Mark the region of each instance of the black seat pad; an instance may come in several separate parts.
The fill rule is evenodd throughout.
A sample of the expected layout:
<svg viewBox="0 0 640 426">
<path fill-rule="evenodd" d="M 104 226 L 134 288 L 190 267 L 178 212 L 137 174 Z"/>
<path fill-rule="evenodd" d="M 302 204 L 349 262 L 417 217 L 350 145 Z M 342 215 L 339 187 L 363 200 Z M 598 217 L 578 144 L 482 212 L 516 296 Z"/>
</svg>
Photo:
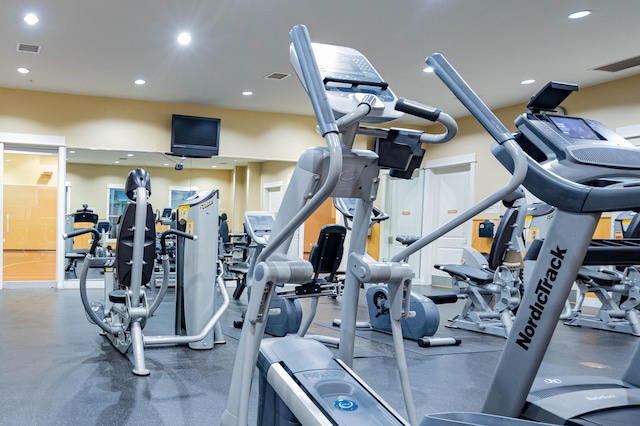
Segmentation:
<svg viewBox="0 0 640 426">
<path fill-rule="evenodd" d="M 447 264 L 449 265 L 435 265 L 435 267 L 451 275 L 465 280 L 468 279 L 473 282 L 480 285 L 491 283 L 493 281 L 494 273 L 488 270 L 485 270 L 465 265 Z"/>
<path fill-rule="evenodd" d="M 617 274 L 609 272 L 603 272 L 597 271 L 583 267 L 581 267 L 578 273 L 578 277 L 582 282 L 591 280 L 597 284 L 601 286 L 612 286 L 621 282 L 621 277 Z"/>
</svg>

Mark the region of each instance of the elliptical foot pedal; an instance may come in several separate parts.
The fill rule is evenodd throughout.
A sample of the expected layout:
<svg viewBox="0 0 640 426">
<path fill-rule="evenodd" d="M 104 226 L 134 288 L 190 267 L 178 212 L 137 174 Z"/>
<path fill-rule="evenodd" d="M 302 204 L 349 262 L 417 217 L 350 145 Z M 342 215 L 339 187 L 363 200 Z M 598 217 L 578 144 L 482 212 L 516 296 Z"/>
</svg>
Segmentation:
<svg viewBox="0 0 640 426">
<path fill-rule="evenodd" d="M 126 303 L 126 290 L 114 290 L 109 293 L 109 301 L 113 303 L 124 304 Z"/>
<path fill-rule="evenodd" d="M 102 321 L 105 317 L 104 305 L 100 302 L 93 302 L 90 306 L 91 309 L 96 315 Z M 87 319 L 90 323 L 95 324 L 94 320 L 91 317 L 86 311 L 85 314 Z"/>
</svg>

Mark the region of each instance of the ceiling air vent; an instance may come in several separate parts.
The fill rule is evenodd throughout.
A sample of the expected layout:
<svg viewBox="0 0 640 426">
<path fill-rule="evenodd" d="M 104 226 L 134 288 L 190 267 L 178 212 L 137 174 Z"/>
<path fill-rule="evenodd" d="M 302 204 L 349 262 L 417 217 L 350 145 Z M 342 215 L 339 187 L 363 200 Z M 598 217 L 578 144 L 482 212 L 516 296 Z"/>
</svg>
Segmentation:
<svg viewBox="0 0 640 426">
<path fill-rule="evenodd" d="M 606 65 L 594 69 L 594 70 L 612 72 L 616 72 L 628 69 L 640 65 L 640 55 L 635 57 L 631 58 L 620 61 Z"/>
<path fill-rule="evenodd" d="M 18 43 L 17 46 L 17 51 L 19 52 L 28 53 L 39 54 L 42 46 L 23 43 Z"/>
<path fill-rule="evenodd" d="M 286 78 L 290 76 L 291 75 L 287 73 L 283 73 L 275 72 L 263 77 L 266 79 L 277 80 L 281 80 Z"/>
</svg>

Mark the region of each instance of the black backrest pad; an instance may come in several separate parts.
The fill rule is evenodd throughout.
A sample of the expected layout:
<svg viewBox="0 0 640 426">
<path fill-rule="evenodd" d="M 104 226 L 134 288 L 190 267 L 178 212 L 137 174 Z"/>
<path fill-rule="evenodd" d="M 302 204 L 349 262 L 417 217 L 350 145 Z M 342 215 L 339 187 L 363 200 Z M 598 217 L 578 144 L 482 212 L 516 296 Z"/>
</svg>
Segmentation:
<svg viewBox="0 0 640 426">
<path fill-rule="evenodd" d="M 123 286 L 130 286 L 131 280 L 131 264 L 133 252 L 134 231 L 136 203 L 129 203 L 126 207 L 123 215 L 120 221 L 120 226 L 116 246 L 116 270 L 119 282 Z M 144 285 L 150 281 L 153 272 L 155 256 L 155 232 L 153 211 L 151 205 L 147 203 L 146 226 L 144 244 L 144 252 L 143 256 L 144 264 L 142 270 L 142 277 L 141 284 Z"/>
<path fill-rule="evenodd" d="M 511 239 L 518 213 L 517 209 L 507 209 L 501 218 L 496 231 L 493 243 L 492 244 L 488 260 L 488 265 L 491 270 L 496 270 L 502 263 L 508 244 Z"/>
<path fill-rule="evenodd" d="M 343 253 L 343 246 L 346 233 L 346 228 L 341 225 L 324 225 L 321 229 L 317 243 L 312 248 L 310 253 L 309 260 L 313 267 L 314 273 L 314 283 L 317 279 L 319 273 L 327 273 L 331 275 L 329 281 L 332 281 L 341 261 Z"/>
<path fill-rule="evenodd" d="M 640 238 L 640 213 L 634 214 L 634 216 L 623 235 L 624 239 L 630 238 L 635 239 Z"/>
</svg>

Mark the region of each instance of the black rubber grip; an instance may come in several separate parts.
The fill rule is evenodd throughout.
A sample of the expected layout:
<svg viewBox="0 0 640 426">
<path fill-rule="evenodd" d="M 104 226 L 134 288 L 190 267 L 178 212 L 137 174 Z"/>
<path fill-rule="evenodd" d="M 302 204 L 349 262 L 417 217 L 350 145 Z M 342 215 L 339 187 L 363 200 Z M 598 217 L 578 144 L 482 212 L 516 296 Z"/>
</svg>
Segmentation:
<svg viewBox="0 0 640 426">
<path fill-rule="evenodd" d="M 433 304 L 443 304 L 456 303 L 459 297 L 455 294 L 442 294 L 440 295 L 430 295 L 425 297 L 427 297 L 435 303 Z"/>
<path fill-rule="evenodd" d="M 71 238 L 88 233 L 93 233 L 93 238 L 92 243 L 89 252 L 94 255 L 98 244 L 100 241 L 100 232 L 95 228 L 82 228 L 68 233 L 63 234 L 63 238 L 66 239 Z"/>
<path fill-rule="evenodd" d="M 412 100 L 408 100 L 404 98 L 399 98 L 396 103 L 395 110 L 425 119 L 434 122 L 440 117 L 441 109 L 425 105 Z"/>
<path fill-rule="evenodd" d="M 161 254 L 166 256 L 166 237 L 169 235 L 175 235 L 192 240 L 196 238 L 194 235 L 175 229 L 170 229 L 165 231 L 161 235 L 160 241 L 161 249 Z"/>
</svg>

